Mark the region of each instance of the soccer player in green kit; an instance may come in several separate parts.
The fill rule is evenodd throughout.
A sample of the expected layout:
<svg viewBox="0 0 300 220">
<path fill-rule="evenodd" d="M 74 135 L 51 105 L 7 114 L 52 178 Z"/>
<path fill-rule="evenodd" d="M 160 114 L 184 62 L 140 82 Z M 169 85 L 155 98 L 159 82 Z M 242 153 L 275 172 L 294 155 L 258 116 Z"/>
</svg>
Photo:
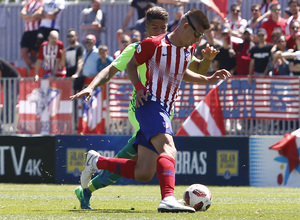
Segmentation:
<svg viewBox="0 0 300 220">
<path fill-rule="evenodd" d="M 115 61 L 100 72 L 96 76 L 89 86 L 76 94 L 70 97 L 73 100 L 85 96 L 87 101 L 92 96 L 93 90 L 97 87 L 102 85 L 109 81 L 117 72 L 126 69 L 127 64 L 133 55 L 140 42 L 136 42 L 128 46 Z M 95 177 L 90 181 L 93 174 L 91 173 L 81 173 L 81 186 L 76 188 L 75 193 L 80 202 L 82 209 L 92 209 L 89 203 L 92 192 L 112 184 L 116 182 L 122 176 L 105 171 Z M 147 11 L 146 18 L 147 16 L 146 29 L 149 36 L 157 36 L 161 34 L 165 34 L 167 29 L 168 13 L 165 9 L 155 6 Z M 134 133 L 132 137 L 119 153 L 115 156 L 119 158 L 132 158 L 137 154 L 136 150 L 132 146 L 136 137 L 136 133 L 139 129 L 139 124 L 135 117 L 135 104 L 136 106 L 135 98 L 136 92 L 134 89 L 132 100 L 129 107 L 128 117 L 136 132 Z M 194 59 L 194 64 L 190 64 L 194 72 L 206 73 L 210 65 L 211 60 L 217 55 L 218 51 L 208 46 L 202 52 L 204 56 L 203 60 Z M 138 67 L 139 75 L 142 84 L 145 85 L 146 79 L 146 65 L 144 64 Z M 187 73 L 189 80 L 195 82 L 204 78 L 199 78 L 200 74 Z M 214 81 L 210 81 L 211 84 L 219 80 Z M 194 71 L 196 67 L 197 71 Z"/>
</svg>

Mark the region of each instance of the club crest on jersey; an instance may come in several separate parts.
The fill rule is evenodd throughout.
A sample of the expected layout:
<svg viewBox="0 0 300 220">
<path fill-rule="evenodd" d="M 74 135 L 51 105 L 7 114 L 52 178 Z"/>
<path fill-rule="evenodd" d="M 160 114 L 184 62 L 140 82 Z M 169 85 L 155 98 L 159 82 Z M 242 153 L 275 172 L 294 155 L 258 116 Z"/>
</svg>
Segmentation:
<svg viewBox="0 0 300 220">
<path fill-rule="evenodd" d="M 189 61 L 191 58 L 191 52 L 190 51 L 186 51 L 185 54 L 185 60 Z"/>
<path fill-rule="evenodd" d="M 138 54 L 139 53 L 140 53 L 142 49 L 141 50 L 141 45 L 139 45 L 136 50 Z"/>
</svg>

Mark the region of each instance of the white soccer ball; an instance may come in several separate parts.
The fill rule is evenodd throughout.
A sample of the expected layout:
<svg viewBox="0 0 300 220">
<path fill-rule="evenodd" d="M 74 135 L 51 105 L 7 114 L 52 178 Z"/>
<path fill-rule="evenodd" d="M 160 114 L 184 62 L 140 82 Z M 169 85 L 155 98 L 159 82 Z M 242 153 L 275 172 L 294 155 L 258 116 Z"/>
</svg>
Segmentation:
<svg viewBox="0 0 300 220">
<path fill-rule="evenodd" d="M 192 207 L 197 211 L 205 211 L 211 206 L 212 200 L 212 195 L 210 191 L 205 185 L 199 184 L 193 184 L 187 188 L 184 193 L 183 198 L 184 202 L 186 206 Z"/>
</svg>

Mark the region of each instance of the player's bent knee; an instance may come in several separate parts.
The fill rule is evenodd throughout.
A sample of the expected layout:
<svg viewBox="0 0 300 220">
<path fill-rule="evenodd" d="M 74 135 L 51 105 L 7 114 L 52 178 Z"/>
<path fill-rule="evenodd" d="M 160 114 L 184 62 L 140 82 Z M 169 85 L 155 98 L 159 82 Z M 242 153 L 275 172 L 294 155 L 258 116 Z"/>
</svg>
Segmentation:
<svg viewBox="0 0 300 220">
<path fill-rule="evenodd" d="M 152 179 L 154 175 L 154 173 L 135 173 L 135 180 L 144 182 L 148 182 L 148 181 L 152 180 Z"/>
</svg>

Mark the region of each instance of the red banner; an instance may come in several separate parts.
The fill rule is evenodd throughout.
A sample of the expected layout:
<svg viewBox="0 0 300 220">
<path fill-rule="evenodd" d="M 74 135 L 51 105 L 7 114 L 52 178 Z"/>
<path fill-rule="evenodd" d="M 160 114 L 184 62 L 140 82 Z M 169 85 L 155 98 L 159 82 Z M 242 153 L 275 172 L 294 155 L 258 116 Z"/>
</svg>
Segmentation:
<svg viewBox="0 0 300 220">
<path fill-rule="evenodd" d="M 25 134 L 72 134 L 72 102 L 69 97 L 72 93 L 72 81 L 67 79 L 63 80 L 50 80 L 46 79 L 35 82 L 31 79 L 22 79 L 19 84 L 19 114 L 18 133 Z"/>
</svg>

